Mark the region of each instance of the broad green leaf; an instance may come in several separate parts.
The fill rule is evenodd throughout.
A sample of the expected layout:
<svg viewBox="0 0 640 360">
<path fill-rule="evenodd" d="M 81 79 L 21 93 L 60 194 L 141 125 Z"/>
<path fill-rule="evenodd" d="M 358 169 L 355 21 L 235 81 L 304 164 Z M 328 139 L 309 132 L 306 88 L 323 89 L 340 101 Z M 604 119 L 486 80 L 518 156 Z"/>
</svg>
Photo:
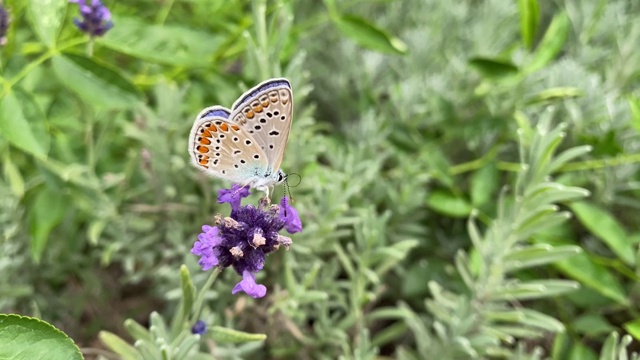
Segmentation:
<svg viewBox="0 0 640 360">
<path fill-rule="evenodd" d="M 141 95 L 137 89 L 122 75 L 117 70 L 86 57 L 74 54 L 63 54 L 52 59 L 53 71 L 61 82 L 84 100 L 93 106 L 99 107 L 116 108 L 123 108 L 132 107 L 138 103 Z"/>
<path fill-rule="evenodd" d="M 57 36 L 64 19 L 65 10 L 69 1 L 65 0 L 29 0 L 29 20 L 33 29 L 36 34 L 45 45 L 50 48 L 54 48 Z"/>
<path fill-rule="evenodd" d="M 45 186 L 36 196 L 29 219 L 29 230 L 31 237 L 31 255 L 35 262 L 39 262 L 44 251 L 49 238 L 50 233 L 63 219 L 69 204 L 59 192 L 52 190 Z"/>
<path fill-rule="evenodd" d="M 213 326 L 210 330 L 211 337 L 217 342 L 221 344 L 226 344 L 241 343 L 255 341 L 263 341 L 268 337 L 264 334 L 253 334 L 218 326 Z"/>
<path fill-rule="evenodd" d="M 512 76 L 518 73 L 518 67 L 509 61 L 501 59 L 495 59 L 480 57 L 474 57 L 469 60 L 469 65 L 476 70 L 486 78 L 494 79 Z"/>
<path fill-rule="evenodd" d="M 79 349 L 68 336 L 53 326 L 44 321 L 26 316 L 0 314 L 0 359 L 23 360 L 43 359 L 52 360 L 79 360 L 83 359 Z"/>
<path fill-rule="evenodd" d="M 428 196 L 427 203 L 428 206 L 435 211 L 453 217 L 463 218 L 468 216 L 472 210 L 472 206 L 464 199 L 441 190 L 437 190 Z"/>
<path fill-rule="evenodd" d="M 630 321 L 623 324 L 624 329 L 630 334 L 637 340 L 640 341 L 640 319 L 635 319 L 637 320 Z"/>
<path fill-rule="evenodd" d="M 627 235 L 624 229 L 612 215 L 595 205 L 585 202 L 575 202 L 569 205 L 579 221 L 593 234 L 599 238 L 622 260 L 627 264 L 631 266 L 635 265 L 635 252 L 632 244 L 629 240 Z"/>
<path fill-rule="evenodd" d="M 119 355 L 123 360 L 138 360 L 143 359 L 141 355 L 134 347 L 118 336 L 110 332 L 106 331 L 100 331 L 98 337 L 102 343 L 112 351 Z"/>
<path fill-rule="evenodd" d="M 14 88 L 14 93 L 21 107 L 23 114 L 29 125 L 41 148 L 48 154 L 50 148 L 51 138 L 48 127 L 48 119 L 40 104 L 38 103 L 36 94 L 27 91 L 20 88 Z"/>
<path fill-rule="evenodd" d="M 10 142 L 9 143 L 26 152 L 39 158 L 44 159 L 46 154 L 41 143 L 45 141 L 35 136 L 23 112 L 19 101 L 14 93 L 9 93 L 0 100 L 0 135 Z"/>
<path fill-rule="evenodd" d="M 629 98 L 628 101 L 629 105 L 632 115 L 632 123 L 636 131 L 640 133 L 640 99 L 636 98 Z"/>
<path fill-rule="evenodd" d="M 530 105 L 534 104 L 545 103 L 572 98 L 583 96 L 583 92 L 579 89 L 574 87 L 557 87 L 555 88 L 546 89 L 535 94 L 526 100 L 526 104 Z"/>
<path fill-rule="evenodd" d="M 473 173 L 471 180 L 471 188 L 470 192 L 471 202 L 475 207 L 480 207 L 490 202 L 494 198 L 496 189 L 499 183 L 498 178 L 498 170 L 494 163 L 490 163 Z"/>
<path fill-rule="evenodd" d="M 608 334 L 616 329 L 616 327 L 612 326 L 606 318 L 600 314 L 591 314 L 587 313 L 573 320 L 571 327 L 576 331 L 581 334 L 594 337 L 599 336 L 604 334 Z"/>
<path fill-rule="evenodd" d="M 567 360 L 597 360 L 598 358 L 596 354 L 588 347 L 581 343 L 577 342 L 574 343 Z"/>
<path fill-rule="evenodd" d="M 358 17 L 349 15 L 331 17 L 339 31 L 363 47 L 383 53 L 400 55 L 405 54 L 408 50 L 407 45 L 398 38 L 389 34 L 383 30 L 370 23 L 368 20 Z"/>
<path fill-rule="evenodd" d="M 140 18 L 114 16 L 114 27 L 103 37 L 96 39 L 97 43 L 128 55 L 148 61 L 177 66 L 197 66 L 208 67 L 213 65 L 214 54 L 223 43 L 224 39 L 216 35 L 200 31 L 196 31 L 190 28 L 173 25 L 151 25 L 141 21 Z"/>
<path fill-rule="evenodd" d="M 570 25 L 570 20 L 566 13 L 559 13 L 554 17 L 545 34 L 542 40 L 538 45 L 532 61 L 527 67 L 526 70 L 530 72 L 538 70 L 546 65 L 556 57 L 561 51 L 568 36 Z"/>
<path fill-rule="evenodd" d="M 520 26 L 521 36 L 524 48 L 530 49 L 533 45 L 539 22 L 539 6 L 537 0 L 518 0 L 519 11 L 520 15 Z"/>
</svg>

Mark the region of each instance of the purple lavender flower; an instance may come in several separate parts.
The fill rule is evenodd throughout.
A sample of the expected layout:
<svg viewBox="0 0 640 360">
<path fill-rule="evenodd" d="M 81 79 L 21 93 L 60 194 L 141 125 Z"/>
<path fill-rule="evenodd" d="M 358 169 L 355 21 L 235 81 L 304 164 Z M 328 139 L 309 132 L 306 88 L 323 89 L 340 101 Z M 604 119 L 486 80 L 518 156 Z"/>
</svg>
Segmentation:
<svg viewBox="0 0 640 360">
<path fill-rule="evenodd" d="M 281 220 L 285 222 L 285 226 L 286 231 L 292 234 L 302 231 L 302 225 L 298 213 L 296 209 L 289 205 L 289 200 L 286 196 L 281 199 L 279 212 L 278 215 Z"/>
<path fill-rule="evenodd" d="M 240 206 L 242 198 L 248 197 L 250 195 L 249 188 L 245 186 L 244 187 L 238 184 L 233 184 L 231 189 L 220 189 L 218 192 L 218 203 L 221 204 L 226 202 L 230 204 L 232 208 L 232 211 L 238 209 Z"/>
<path fill-rule="evenodd" d="M 279 234 L 284 227 L 291 232 L 301 231 L 301 222 L 294 208 L 289 205 L 288 200 L 284 199 L 280 202 L 286 206 L 286 216 L 281 215 L 282 207 L 277 205 L 270 205 L 262 200 L 257 208 L 252 205 L 241 206 L 241 198 L 248 196 L 248 189 L 234 185 L 231 189 L 219 190 L 218 203 L 229 202 L 232 207 L 231 216 L 224 218 L 220 215 L 216 216 L 215 226 L 204 225 L 200 234 L 191 251 L 194 254 L 200 256 L 199 264 L 205 271 L 217 266 L 221 268 L 231 267 L 244 278 L 233 288 L 233 294 L 243 291 L 252 297 L 257 298 L 265 296 L 267 290 L 265 286 L 255 283 L 255 274 L 264 268 L 266 255 L 276 250 L 281 246 L 288 248 L 292 243 L 290 238 Z"/>
<path fill-rule="evenodd" d="M 2 4 L 1 2 L 0 5 L 0 46 L 2 46 L 6 44 L 6 33 L 8 29 L 9 23 L 9 16 L 7 11 Z"/>
<path fill-rule="evenodd" d="M 107 7 L 103 5 L 100 0 L 90 0 L 91 4 L 87 5 L 85 0 L 69 0 L 70 3 L 78 4 L 82 18 L 83 19 L 75 18 L 73 20 L 74 24 L 82 31 L 88 34 L 92 37 L 104 35 L 107 31 L 113 27 L 113 23 L 111 20 L 111 14 Z"/>
<path fill-rule="evenodd" d="M 203 320 L 199 320 L 192 326 L 191 330 L 192 334 L 194 334 L 203 335 L 205 332 L 206 334 L 206 324 Z"/>
</svg>

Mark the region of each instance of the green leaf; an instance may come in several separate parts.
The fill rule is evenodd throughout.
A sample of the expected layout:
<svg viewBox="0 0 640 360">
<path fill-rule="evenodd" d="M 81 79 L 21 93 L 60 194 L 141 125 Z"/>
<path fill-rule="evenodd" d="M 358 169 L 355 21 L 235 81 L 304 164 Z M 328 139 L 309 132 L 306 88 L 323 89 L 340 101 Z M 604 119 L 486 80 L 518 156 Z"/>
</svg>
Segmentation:
<svg viewBox="0 0 640 360">
<path fill-rule="evenodd" d="M 463 218 L 468 216 L 472 210 L 472 206 L 464 199 L 441 190 L 436 190 L 428 197 L 427 202 L 428 207 L 429 207 L 435 211 L 449 216 Z"/>
<path fill-rule="evenodd" d="M 472 175 L 471 182 L 471 188 L 470 192 L 471 202 L 475 207 L 480 207 L 490 202 L 494 198 L 496 189 L 499 183 L 498 178 L 498 170 L 494 163 L 490 163 L 478 170 Z"/>
<path fill-rule="evenodd" d="M 635 338 L 635 339 L 640 341 L 640 319 L 635 319 L 637 320 L 630 321 L 623 324 L 624 329 Z"/>
<path fill-rule="evenodd" d="M 537 47 L 536 51 L 532 60 L 526 69 L 529 72 L 535 71 L 543 67 L 553 60 L 561 51 L 565 43 L 568 36 L 570 24 L 569 18 L 565 12 L 555 15 L 542 40 Z"/>
<path fill-rule="evenodd" d="M 474 57 L 469 60 L 469 65 L 485 77 L 487 78 L 494 79 L 512 76 L 518 73 L 518 67 L 509 61 L 501 59 L 496 59 L 481 57 Z"/>
<path fill-rule="evenodd" d="M 518 3 L 520 15 L 520 25 L 522 42 L 524 47 L 528 49 L 532 48 L 539 22 L 539 6 L 537 0 L 518 0 Z"/>
<path fill-rule="evenodd" d="M 68 2 L 65 0 L 29 0 L 29 20 L 33 29 L 36 34 L 45 45 L 50 48 L 54 48 L 55 46 L 56 38 L 63 21 L 65 12 Z"/>
<path fill-rule="evenodd" d="M 529 105 L 545 103 L 572 98 L 580 97 L 584 95 L 583 91 L 577 88 L 573 87 L 557 87 L 555 88 L 546 89 L 535 94 L 526 100 L 525 103 Z"/>
<path fill-rule="evenodd" d="M 5 151 L 2 161 L 3 161 L 3 170 L 5 178 L 9 184 L 10 188 L 15 196 L 21 199 L 25 192 L 25 185 L 24 180 L 17 166 L 11 159 L 10 155 L 10 151 Z"/>
<path fill-rule="evenodd" d="M 636 130 L 636 131 L 640 133 L 640 99 L 636 98 L 631 98 L 631 96 L 628 100 L 629 105 L 632 115 L 632 124 Z"/>
<path fill-rule="evenodd" d="M 106 331 L 100 331 L 98 337 L 103 344 L 108 348 L 120 356 L 124 360 L 139 360 L 142 358 L 140 353 L 134 347 L 118 336 L 110 332 Z"/>
<path fill-rule="evenodd" d="M 408 49 L 406 44 L 398 38 L 391 35 L 362 18 L 350 15 L 333 16 L 332 19 L 339 31 L 363 47 L 383 53 L 401 55 L 406 53 Z"/>
<path fill-rule="evenodd" d="M 576 331 L 580 333 L 585 335 L 594 337 L 603 335 L 608 334 L 616 329 L 616 327 L 612 326 L 607 319 L 603 316 L 599 314 L 591 314 L 587 313 L 575 319 L 572 324 L 572 328 Z"/>
<path fill-rule="evenodd" d="M 65 54 L 61 56 L 57 56 L 52 59 L 53 69 L 54 72 L 62 83 L 74 92 L 81 98 L 90 104 L 97 107 L 118 108 L 126 108 L 134 106 L 139 102 L 141 95 L 134 85 L 130 83 L 127 79 L 116 70 L 104 64 L 97 62 L 97 60 L 74 54 Z"/>
<path fill-rule="evenodd" d="M 547 244 L 535 244 L 535 245 L 512 249 L 504 256 L 504 266 L 506 272 L 543 265 L 565 259 L 569 257 L 574 256 L 582 252 L 582 247 L 569 245 L 553 247 Z"/>
<path fill-rule="evenodd" d="M 23 360 L 41 359 L 54 360 L 79 360 L 83 359 L 79 349 L 68 336 L 53 326 L 44 321 L 26 316 L 0 314 L 0 355 L 0 359 Z"/>
<path fill-rule="evenodd" d="M 213 65 L 213 58 L 216 51 L 223 43 L 224 39 L 218 36 L 209 33 L 193 30 L 189 28 L 173 25 L 152 25 L 142 22 L 139 18 L 114 16 L 114 27 L 103 37 L 97 39 L 97 43 L 128 55 L 148 61 L 177 66 L 198 66 L 207 67 Z"/>
<path fill-rule="evenodd" d="M 27 120 L 24 115 L 20 103 L 14 93 L 9 93 L 0 100 L 0 135 L 7 139 L 11 144 L 24 151 L 38 158 L 44 159 L 47 156 L 41 144 L 44 141 L 34 135 Z"/>
<path fill-rule="evenodd" d="M 211 337 L 217 342 L 221 344 L 226 344 L 241 343 L 255 341 L 263 341 L 268 337 L 264 334 L 253 334 L 218 326 L 213 326 L 210 330 Z"/>
<path fill-rule="evenodd" d="M 599 238 L 622 260 L 627 264 L 631 266 L 635 266 L 635 252 L 632 244 L 628 241 L 628 237 L 624 229 L 613 216 L 604 210 L 594 205 L 587 202 L 576 202 L 569 205 L 575 214 L 578 220 L 593 234 Z"/>
<path fill-rule="evenodd" d="M 597 360 L 598 358 L 596 354 L 591 349 L 584 345 L 580 343 L 574 343 L 567 360 Z"/>
<path fill-rule="evenodd" d="M 39 262 L 49 239 L 49 234 L 63 219 L 69 204 L 59 192 L 52 190 L 45 186 L 36 196 L 30 215 L 29 224 L 29 230 L 31 237 L 31 255 L 35 262 Z"/>
</svg>

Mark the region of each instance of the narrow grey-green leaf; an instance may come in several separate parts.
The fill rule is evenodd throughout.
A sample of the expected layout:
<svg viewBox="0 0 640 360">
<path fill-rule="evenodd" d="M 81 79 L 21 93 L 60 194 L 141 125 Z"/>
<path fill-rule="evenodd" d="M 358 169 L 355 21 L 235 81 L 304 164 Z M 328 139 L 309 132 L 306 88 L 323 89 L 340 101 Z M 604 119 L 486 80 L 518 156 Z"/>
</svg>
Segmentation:
<svg viewBox="0 0 640 360">
<path fill-rule="evenodd" d="M 211 329 L 211 337 L 217 342 L 221 344 L 241 343 L 255 341 L 263 341 L 268 337 L 264 334 L 256 334 L 248 333 L 227 328 L 218 326 L 213 326 Z"/>
<path fill-rule="evenodd" d="M 561 51 L 569 34 L 570 20 L 566 13 L 559 13 L 554 17 L 545 34 L 542 40 L 537 47 L 532 61 L 525 70 L 529 71 L 535 71 L 545 66 L 557 56 Z"/>
<path fill-rule="evenodd" d="M 535 94 L 528 98 L 525 102 L 528 105 L 539 104 L 544 103 L 548 103 L 561 100 L 573 98 L 580 97 L 584 94 L 582 90 L 574 87 L 556 87 L 543 90 Z"/>
<path fill-rule="evenodd" d="M 138 360 L 143 359 L 141 355 L 134 347 L 118 336 L 110 332 L 106 331 L 100 331 L 98 336 L 102 343 L 106 345 L 109 349 L 117 354 L 124 360 Z"/>
<path fill-rule="evenodd" d="M 0 314 L 0 355 L 0 359 L 23 360 L 43 359 L 54 360 L 79 360 L 83 359 L 79 349 L 68 336 L 53 326 L 44 321 L 26 316 Z"/>
<path fill-rule="evenodd" d="M 459 218 L 467 217 L 470 213 L 473 207 L 466 200 L 444 191 L 437 190 L 430 194 L 427 200 L 427 205 L 435 211 L 453 217 L 461 217 Z"/>
<path fill-rule="evenodd" d="M 131 107 L 137 104 L 141 96 L 139 92 L 119 71 L 104 64 L 99 63 L 97 60 L 74 54 L 65 54 L 61 56 L 57 56 L 52 59 L 53 69 L 59 80 L 67 87 L 88 103 L 94 106 L 112 108 L 124 108 Z"/>
<path fill-rule="evenodd" d="M 519 11 L 520 15 L 520 24 L 521 36 L 524 48 L 528 49 L 532 48 L 539 22 L 539 6 L 537 0 L 518 0 Z"/>
<path fill-rule="evenodd" d="M 494 163 L 490 163 L 475 172 L 472 176 L 470 194 L 472 204 L 476 207 L 482 206 L 489 202 L 494 198 L 495 192 L 499 183 L 498 178 L 498 170 Z"/>
<path fill-rule="evenodd" d="M 43 159 L 47 156 L 41 144 L 45 140 L 41 140 L 35 136 L 23 112 L 20 104 L 14 93 L 9 93 L 0 100 L 0 135 L 10 142 L 9 143 L 26 152 L 39 158 Z"/>
<path fill-rule="evenodd" d="M 574 246 L 570 245 L 553 247 L 547 244 L 534 244 L 536 245 L 526 246 L 522 248 L 515 248 L 509 251 L 504 258 L 505 268 L 505 272 L 543 265 L 565 259 L 569 257 L 574 256 L 582 252 L 582 248 L 578 246 Z"/>
<path fill-rule="evenodd" d="M 505 77 L 512 76 L 518 73 L 518 67 L 509 61 L 507 60 L 482 57 L 474 57 L 469 60 L 469 65 L 485 77 L 495 79 Z"/>
<path fill-rule="evenodd" d="M 98 43 L 112 49 L 147 61 L 178 66 L 208 66 L 212 64 L 214 54 L 223 43 L 224 39 L 213 34 L 194 30 L 190 28 L 173 25 L 152 25 L 145 23 L 138 18 L 113 16 L 115 25 L 104 37 L 97 39 Z"/>
<path fill-rule="evenodd" d="M 29 20 L 33 29 L 36 34 L 45 45 L 50 48 L 54 48 L 57 36 L 60 28 L 63 22 L 66 6 L 67 8 L 68 1 L 64 0 L 29 0 L 28 6 Z"/>
<path fill-rule="evenodd" d="M 363 47 L 383 53 L 402 55 L 408 51 L 407 45 L 403 41 L 396 37 L 375 26 L 367 20 L 362 18 L 350 15 L 335 16 L 332 19 L 339 31 Z"/>
</svg>

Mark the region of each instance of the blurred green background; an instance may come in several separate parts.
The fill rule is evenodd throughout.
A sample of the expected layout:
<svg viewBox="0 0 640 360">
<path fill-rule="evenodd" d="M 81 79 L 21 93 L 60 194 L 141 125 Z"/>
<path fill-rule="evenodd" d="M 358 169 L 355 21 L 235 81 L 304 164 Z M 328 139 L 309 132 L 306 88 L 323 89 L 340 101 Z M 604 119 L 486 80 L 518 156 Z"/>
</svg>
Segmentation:
<svg viewBox="0 0 640 360">
<path fill-rule="evenodd" d="M 293 248 L 270 255 L 258 279 L 270 289 L 263 300 L 230 295 L 239 275 L 227 269 L 205 293 L 205 322 L 268 337 L 238 345 L 208 336 L 199 351 L 224 359 L 456 359 L 479 358 L 627 359 L 623 347 L 640 337 L 639 292 L 640 194 L 640 2 L 623 0 L 467 0 L 452 2 L 430 0 L 220 1 L 192 0 L 105 1 L 115 25 L 104 37 L 91 39 L 72 25 L 79 8 L 64 1 L 4 0 L 12 20 L 0 56 L 2 79 L 0 114 L 0 312 L 38 316 L 66 332 L 91 358 L 93 349 L 115 350 L 98 339 L 103 329 L 134 343 L 124 323 L 128 317 L 147 327 L 151 311 L 171 318 L 181 300 L 180 264 L 186 264 L 198 289 L 209 275 L 201 270 L 190 250 L 202 225 L 229 209 L 216 203 L 217 190 L 231 185 L 208 177 L 190 165 L 186 142 L 194 117 L 202 108 L 216 104 L 229 107 L 242 92 L 267 78 L 284 76 L 292 82 L 295 101 L 293 126 L 282 170 L 301 174 L 301 184 L 291 190 L 305 230 L 293 236 Z"/>
</svg>

